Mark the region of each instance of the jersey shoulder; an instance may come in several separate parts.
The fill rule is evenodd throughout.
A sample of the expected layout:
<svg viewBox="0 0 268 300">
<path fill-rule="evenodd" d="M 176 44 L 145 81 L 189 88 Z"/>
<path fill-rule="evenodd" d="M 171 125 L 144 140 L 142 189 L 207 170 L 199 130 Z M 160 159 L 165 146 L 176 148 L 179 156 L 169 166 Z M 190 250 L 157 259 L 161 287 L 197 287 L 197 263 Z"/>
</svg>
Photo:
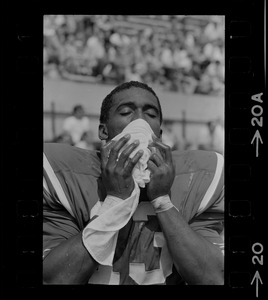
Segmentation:
<svg viewBox="0 0 268 300">
<path fill-rule="evenodd" d="M 49 161 L 54 171 L 56 172 L 65 170 L 72 171 L 77 173 L 81 173 L 89 175 L 96 177 L 100 177 L 100 160 L 98 152 L 99 151 L 87 150 L 76 147 L 64 144 L 56 143 L 44 143 L 44 153 Z"/>
<path fill-rule="evenodd" d="M 199 150 L 193 150 L 191 151 L 173 152 L 173 160 L 175 167 L 175 178 L 171 190 L 171 199 L 173 203 L 182 213 L 187 221 L 191 220 L 195 216 L 215 206 L 222 208 L 223 204 L 224 172 L 224 160 L 222 155 L 216 152 Z"/>
<path fill-rule="evenodd" d="M 44 145 L 44 154 L 56 177 L 58 182 L 66 197 L 73 213 L 81 228 L 90 220 L 90 212 L 99 199 L 103 200 L 105 197 L 105 193 L 100 178 L 101 171 L 100 168 L 100 160 L 96 151 L 92 151 L 81 149 L 76 147 L 63 144 L 47 144 Z M 45 176 L 50 189 L 51 194 L 56 196 L 49 202 L 51 207 L 51 201 L 57 202 L 57 197 L 58 193 L 52 193 L 56 190 L 57 184 L 49 174 L 48 170 L 44 166 L 44 176 Z"/>
<path fill-rule="evenodd" d="M 189 151 L 173 151 L 172 153 L 173 161 L 175 166 L 176 174 L 181 174 L 187 172 L 196 172 L 200 170 L 206 170 L 210 172 L 215 172 L 216 169 L 218 165 L 219 161 L 223 162 L 223 156 L 220 154 L 213 151 L 195 150 L 191 150 Z"/>
</svg>

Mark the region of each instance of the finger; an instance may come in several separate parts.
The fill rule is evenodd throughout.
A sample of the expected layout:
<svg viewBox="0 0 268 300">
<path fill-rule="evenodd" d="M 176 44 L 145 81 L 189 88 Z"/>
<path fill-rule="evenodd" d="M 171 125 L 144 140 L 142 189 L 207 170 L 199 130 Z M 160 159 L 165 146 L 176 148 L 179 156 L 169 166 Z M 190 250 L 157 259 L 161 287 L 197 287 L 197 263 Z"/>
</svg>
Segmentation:
<svg viewBox="0 0 268 300">
<path fill-rule="evenodd" d="M 157 141 L 157 143 L 161 148 L 165 154 L 166 162 L 168 163 L 172 163 L 172 153 L 171 148 L 167 145 L 159 141 Z"/>
<path fill-rule="evenodd" d="M 171 149 L 168 145 L 164 144 L 160 141 L 159 140 L 154 142 L 154 146 L 158 149 L 159 149 L 162 155 L 162 156 L 167 163 L 172 163 L 172 156 Z"/>
<path fill-rule="evenodd" d="M 164 151 L 161 149 L 157 143 L 153 143 L 153 144 L 150 145 L 152 146 L 148 146 L 148 147 L 152 154 L 156 153 L 157 154 L 158 154 L 160 158 L 164 161 L 165 155 Z"/>
<path fill-rule="evenodd" d="M 160 137 L 159 139 L 154 133 L 152 136 L 152 140 L 149 144 L 149 146 L 154 146 L 154 143 L 157 141 L 161 141 Z"/>
<path fill-rule="evenodd" d="M 128 160 L 124 169 L 126 175 L 127 174 L 131 174 L 133 170 L 133 169 L 139 160 L 142 156 L 144 151 L 143 150 L 139 150 L 134 156 L 133 158 L 128 158 Z"/>
<path fill-rule="evenodd" d="M 135 140 L 135 141 L 126 147 L 127 148 L 123 150 L 120 155 L 117 163 L 117 167 L 122 168 L 124 168 L 125 164 L 128 159 L 130 155 L 135 149 L 139 144 L 140 143 L 139 140 Z"/>
<path fill-rule="evenodd" d="M 158 167 L 156 165 L 152 160 L 148 160 L 147 164 L 148 168 L 151 172 L 153 174 L 157 171 Z"/>
<path fill-rule="evenodd" d="M 116 142 L 113 140 L 112 140 L 107 143 L 102 143 L 101 150 L 100 148 L 101 156 L 101 164 L 103 168 L 107 163 L 109 158 L 110 151 L 112 147 Z"/>
<path fill-rule="evenodd" d="M 157 147 L 149 146 L 148 147 L 148 148 L 151 152 L 151 154 L 157 153 L 161 158 L 162 156 L 162 155 L 160 151 Z"/>
<path fill-rule="evenodd" d="M 130 134 L 128 134 L 124 136 L 117 141 L 116 142 L 113 147 L 112 146 L 109 156 L 108 164 L 114 164 L 112 165 L 116 164 L 116 160 L 117 160 L 120 149 L 127 143 L 130 138 Z"/>
<path fill-rule="evenodd" d="M 161 140 L 157 138 L 153 139 L 148 145 L 149 150 L 150 149 L 152 153 L 162 151 L 161 147 L 159 145 L 161 142 Z M 157 151 L 158 150 L 160 151 Z"/>
<path fill-rule="evenodd" d="M 116 142 L 117 141 L 111 140 L 108 142 L 107 143 L 102 141 L 101 149 L 101 153 L 105 154 L 110 152 L 111 149 Z"/>
<path fill-rule="evenodd" d="M 155 140 L 159 140 L 162 138 L 158 137 L 154 132 L 152 135 L 152 140 L 155 141 Z"/>
<path fill-rule="evenodd" d="M 164 162 L 163 158 L 162 157 L 162 156 L 157 153 L 155 153 L 151 155 L 149 159 L 149 161 L 155 162 L 153 163 L 158 167 L 160 167 Z"/>
<path fill-rule="evenodd" d="M 155 147 L 152 147 L 148 146 L 148 148 L 151 152 L 151 154 L 155 153 L 159 150 Z"/>
</svg>

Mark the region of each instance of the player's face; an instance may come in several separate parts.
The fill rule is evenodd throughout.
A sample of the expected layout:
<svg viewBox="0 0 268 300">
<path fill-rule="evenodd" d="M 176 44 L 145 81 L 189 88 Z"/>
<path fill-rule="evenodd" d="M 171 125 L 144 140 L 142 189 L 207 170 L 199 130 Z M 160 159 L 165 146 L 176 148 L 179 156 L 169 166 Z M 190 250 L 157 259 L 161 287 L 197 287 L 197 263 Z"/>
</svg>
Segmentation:
<svg viewBox="0 0 268 300">
<path fill-rule="evenodd" d="M 160 118 L 160 109 L 157 100 L 154 95 L 150 92 L 141 88 L 134 87 L 122 91 L 114 95 L 114 99 L 113 104 L 110 110 L 109 115 L 108 122 L 105 124 L 100 124 L 99 129 L 99 135 L 102 140 L 110 140 L 117 135 L 131 122 L 139 118 L 143 119 L 148 122 L 156 136 L 159 138 L 161 137 Z"/>
</svg>

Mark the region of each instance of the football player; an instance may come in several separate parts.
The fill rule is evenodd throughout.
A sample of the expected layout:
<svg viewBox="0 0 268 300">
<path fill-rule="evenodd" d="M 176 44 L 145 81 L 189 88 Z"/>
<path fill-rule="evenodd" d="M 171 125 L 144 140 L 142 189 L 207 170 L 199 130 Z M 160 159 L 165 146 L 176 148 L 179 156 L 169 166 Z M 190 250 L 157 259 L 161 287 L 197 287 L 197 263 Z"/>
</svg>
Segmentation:
<svg viewBox="0 0 268 300">
<path fill-rule="evenodd" d="M 150 87 L 143 83 L 131 81 L 118 86 L 104 99 L 101 109 L 99 131 L 99 138 L 105 142 L 100 151 L 91 151 L 61 144 L 44 144 L 44 174 L 43 227 L 43 284 L 95 284 L 136 285 L 165 284 L 222 285 L 224 281 L 223 231 L 224 219 L 224 207 L 223 156 L 215 152 L 197 150 L 172 152 L 170 147 L 161 142 L 162 111 L 158 97 Z M 135 155 L 131 155 L 139 145 L 139 141 L 130 142 L 130 135 L 125 135 L 116 141 L 112 140 L 131 122 L 140 119 L 146 121 L 154 132 L 153 139 L 148 148 L 152 150 L 147 164 L 150 172 L 150 180 L 145 187 L 139 189 L 137 206 L 130 202 L 137 187 L 132 175 L 133 169 L 142 156 L 144 151 L 138 151 Z"/>
</svg>

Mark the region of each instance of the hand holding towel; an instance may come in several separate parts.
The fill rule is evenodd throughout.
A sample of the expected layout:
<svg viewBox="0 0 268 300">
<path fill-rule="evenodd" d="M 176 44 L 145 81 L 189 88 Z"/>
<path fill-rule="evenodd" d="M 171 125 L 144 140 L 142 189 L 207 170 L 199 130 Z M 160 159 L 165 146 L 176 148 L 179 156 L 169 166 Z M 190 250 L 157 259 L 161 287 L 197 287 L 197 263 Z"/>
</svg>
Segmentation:
<svg viewBox="0 0 268 300">
<path fill-rule="evenodd" d="M 126 146 L 137 139 L 141 142 L 136 149 L 131 153 L 130 157 L 133 157 L 141 148 L 144 152 L 143 155 L 134 168 L 132 174 L 135 186 L 130 197 L 124 200 L 108 195 L 97 213 L 98 216 L 89 223 L 84 229 L 82 235 L 82 239 L 85 246 L 91 255 L 99 264 L 112 266 L 113 259 L 119 230 L 124 226 L 125 226 L 134 213 L 139 203 L 140 189 L 139 187 L 145 187 L 145 184 L 150 181 L 150 172 L 147 168 L 147 162 L 152 152 L 147 147 L 152 140 L 153 132 L 149 124 L 145 121 L 141 119 L 137 119 L 124 128 L 122 132 L 112 139 L 116 141 L 126 134 L 129 133 L 131 137 L 127 144 L 120 151 L 119 156 Z"/>
</svg>

